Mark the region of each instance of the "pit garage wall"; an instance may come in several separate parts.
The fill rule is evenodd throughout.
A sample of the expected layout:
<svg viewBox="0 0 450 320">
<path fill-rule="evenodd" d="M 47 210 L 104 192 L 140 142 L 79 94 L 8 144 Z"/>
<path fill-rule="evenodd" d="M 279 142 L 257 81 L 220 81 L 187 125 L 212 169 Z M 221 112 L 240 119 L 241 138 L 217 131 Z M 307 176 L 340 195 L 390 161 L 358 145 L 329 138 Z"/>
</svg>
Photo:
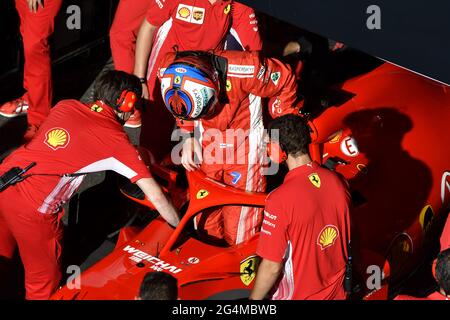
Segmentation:
<svg viewBox="0 0 450 320">
<path fill-rule="evenodd" d="M 310 31 L 344 43 L 350 46 L 444 83 L 450 84 L 450 20 L 448 16 L 450 9 L 450 1 L 446 0 L 413 1 L 407 0 L 261 0 L 238 0 L 257 10 Z"/>
</svg>

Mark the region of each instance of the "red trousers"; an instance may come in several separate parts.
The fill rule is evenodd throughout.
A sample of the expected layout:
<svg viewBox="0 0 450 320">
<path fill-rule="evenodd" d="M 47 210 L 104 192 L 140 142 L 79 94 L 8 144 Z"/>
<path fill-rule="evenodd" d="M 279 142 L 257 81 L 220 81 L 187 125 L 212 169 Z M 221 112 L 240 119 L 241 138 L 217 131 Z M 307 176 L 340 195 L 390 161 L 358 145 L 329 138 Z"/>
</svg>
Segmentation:
<svg viewBox="0 0 450 320">
<path fill-rule="evenodd" d="M 48 299 L 57 288 L 61 278 L 60 264 L 62 233 L 62 227 L 60 220 L 62 213 L 53 215 L 44 215 L 36 211 L 14 186 L 7 189 L 0 193 L 0 257 L 5 258 L 8 260 L 12 258 L 17 247 L 24 266 L 25 274 L 25 279 L 26 299 L 32 300 L 37 299 Z M 1 278 L 9 275 L 0 275 Z"/>
<path fill-rule="evenodd" d="M 116 70 L 124 71 L 129 73 L 133 73 L 135 60 L 135 47 L 137 35 L 140 27 L 144 19 L 151 0 L 120 0 L 110 32 L 110 43 L 114 65 Z M 156 82 L 156 73 L 148 81 L 150 96 L 150 103 L 142 113 L 142 117 L 143 125 L 141 131 L 140 145 L 145 147 L 151 151 L 156 160 L 161 160 L 170 152 L 171 144 L 170 137 L 174 124 L 173 116 L 167 111 L 165 107 L 159 92 L 154 93 Z M 162 139 L 153 139 L 156 132 Z"/>
<path fill-rule="evenodd" d="M 54 30 L 54 21 L 63 0 L 48 0 L 44 1 L 44 8 L 39 8 L 36 13 L 31 13 L 26 0 L 16 0 L 15 2 L 20 18 L 20 31 L 23 39 L 25 63 L 24 68 L 24 87 L 27 92 L 26 97 L 29 104 L 28 117 L 28 123 L 35 125 L 40 125 L 47 116 L 51 109 L 52 97 L 51 63 L 48 39 Z"/>
<path fill-rule="evenodd" d="M 135 45 L 138 32 L 141 24 L 145 16 L 151 0 L 120 0 L 119 4 L 116 11 L 113 23 L 110 30 L 110 43 L 114 65 L 116 70 L 124 71 L 133 74 L 135 58 Z"/>
<path fill-rule="evenodd" d="M 256 192 L 264 192 L 266 187 L 266 180 L 263 174 L 263 156 L 261 152 L 262 148 L 259 142 L 261 138 L 259 134 L 240 142 L 233 140 L 228 141 L 224 136 L 218 141 L 210 142 L 211 138 L 204 132 L 203 137 L 203 162 L 200 169 L 209 177 L 237 189 Z M 197 216 L 197 228 L 200 232 L 205 231 L 208 236 L 220 239 L 224 239 L 228 244 L 233 245 L 242 243 L 250 239 L 259 231 L 263 217 L 263 208 L 258 208 L 246 206 L 223 206 L 221 209 L 215 209 L 212 213 L 205 212 Z M 224 142 L 232 142 L 234 143 L 229 144 L 225 147 Z M 256 143 L 249 143 L 250 140 L 255 141 L 256 138 Z"/>
</svg>

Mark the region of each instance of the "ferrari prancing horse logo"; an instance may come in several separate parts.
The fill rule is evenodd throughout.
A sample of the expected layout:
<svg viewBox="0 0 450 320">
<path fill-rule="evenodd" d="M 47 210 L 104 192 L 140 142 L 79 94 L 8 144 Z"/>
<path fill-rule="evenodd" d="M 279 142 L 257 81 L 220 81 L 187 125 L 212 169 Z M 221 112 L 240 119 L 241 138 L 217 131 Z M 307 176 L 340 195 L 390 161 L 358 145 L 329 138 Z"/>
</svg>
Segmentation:
<svg viewBox="0 0 450 320">
<path fill-rule="evenodd" d="M 240 263 L 240 278 L 244 285 L 249 286 L 252 282 L 256 276 L 256 272 L 259 264 L 259 260 L 258 256 L 252 256 L 248 257 Z"/>
<path fill-rule="evenodd" d="M 232 87 L 231 81 L 228 79 L 226 81 L 226 90 L 227 92 L 231 91 Z"/>
<path fill-rule="evenodd" d="M 315 187 L 320 188 L 321 184 L 321 182 L 320 178 L 317 173 L 313 173 L 308 176 L 308 177 L 310 181 Z"/>
<path fill-rule="evenodd" d="M 231 4 L 229 4 L 225 7 L 224 11 L 224 15 L 225 13 L 226 15 L 230 12 L 231 8 Z"/>
<path fill-rule="evenodd" d="M 202 189 L 198 191 L 196 195 L 197 200 L 198 199 L 202 199 L 206 198 L 209 194 L 209 192 L 207 190 L 203 189 Z"/>
<path fill-rule="evenodd" d="M 96 104 L 93 104 L 91 107 L 91 111 L 97 112 L 98 113 L 103 111 L 103 108 L 100 106 Z"/>
</svg>

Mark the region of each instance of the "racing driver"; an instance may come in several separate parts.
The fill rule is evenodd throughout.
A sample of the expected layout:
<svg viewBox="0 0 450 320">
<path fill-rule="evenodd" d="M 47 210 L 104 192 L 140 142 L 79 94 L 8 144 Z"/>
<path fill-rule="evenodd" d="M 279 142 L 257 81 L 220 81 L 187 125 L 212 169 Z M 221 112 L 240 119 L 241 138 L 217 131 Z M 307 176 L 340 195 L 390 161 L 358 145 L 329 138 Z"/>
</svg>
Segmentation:
<svg viewBox="0 0 450 320">
<path fill-rule="evenodd" d="M 216 54 L 199 51 L 168 53 L 159 70 L 162 97 L 167 108 L 177 119 L 178 125 L 182 131 L 189 132 L 192 136 L 183 140 L 181 164 L 188 170 L 201 169 L 208 177 L 239 189 L 250 191 L 264 191 L 266 183 L 263 174 L 263 113 L 260 97 L 271 97 L 269 112 L 272 118 L 291 113 L 298 114 L 299 110 L 296 106 L 296 85 L 295 78 L 290 68 L 276 59 L 262 58 L 255 52 L 227 51 Z M 252 237 L 259 229 L 262 219 L 261 210 L 256 208 L 233 206 L 226 206 L 198 219 L 197 230 L 204 230 L 212 238 L 223 239 L 230 245 L 242 243 Z"/>
<path fill-rule="evenodd" d="M 143 115 L 143 124 L 140 144 L 150 150 L 156 158 L 160 159 L 170 151 L 170 135 L 173 129 L 173 118 L 165 109 L 159 93 L 159 86 L 157 82 L 157 69 L 165 55 L 169 52 L 173 52 L 175 46 L 180 50 L 219 50 L 224 49 L 226 36 L 229 32 L 235 37 L 244 49 L 254 51 L 262 49 L 262 42 L 258 31 L 258 24 L 254 10 L 242 4 L 232 0 L 174 0 L 156 1 L 152 0 L 149 6 L 144 20 L 139 30 L 136 42 L 134 74 L 138 76 L 143 83 L 143 97 L 149 100 L 150 104 L 149 112 Z M 156 127 L 160 139 L 151 139 L 155 134 Z M 141 120 L 135 119 L 135 127 Z"/>
</svg>

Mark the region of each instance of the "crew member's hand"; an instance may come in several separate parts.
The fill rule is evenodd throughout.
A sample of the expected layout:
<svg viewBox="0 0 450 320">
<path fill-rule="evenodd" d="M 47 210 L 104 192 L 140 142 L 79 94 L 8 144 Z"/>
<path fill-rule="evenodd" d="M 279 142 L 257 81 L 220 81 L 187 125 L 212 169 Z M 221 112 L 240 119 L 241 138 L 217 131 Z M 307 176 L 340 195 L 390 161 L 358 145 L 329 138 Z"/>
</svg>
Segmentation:
<svg viewBox="0 0 450 320">
<path fill-rule="evenodd" d="M 199 141 L 193 137 L 186 139 L 183 145 L 182 152 L 181 162 L 187 171 L 193 171 L 199 168 L 200 164 L 203 160 L 202 153 L 202 149 Z M 194 161 L 196 156 L 199 161 L 199 164 Z"/>
<path fill-rule="evenodd" d="M 43 1 L 44 0 L 27 0 L 30 11 L 31 12 L 35 13 L 37 12 L 39 7 L 44 8 Z"/>
<path fill-rule="evenodd" d="M 283 56 L 287 56 L 294 53 L 299 53 L 301 49 L 301 47 L 299 43 L 295 41 L 290 41 L 285 47 L 283 51 Z"/>
<path fill-rule="evenodd" d="M 142 86 L 142 98 L 148 100 L 149 98 L 149 93 L 148 88 L 146 83 L 143 83 Z"/>
<path fill-rule="evenodd" d="M 172 226 L 175 227 L 177 226 L 180 220 L 177 211 L 172 202 L 164 193 L 159 185 L 154 178 L 140 178 L 136 183 L 144 193 L 164 219 Z"/>
</svg>

